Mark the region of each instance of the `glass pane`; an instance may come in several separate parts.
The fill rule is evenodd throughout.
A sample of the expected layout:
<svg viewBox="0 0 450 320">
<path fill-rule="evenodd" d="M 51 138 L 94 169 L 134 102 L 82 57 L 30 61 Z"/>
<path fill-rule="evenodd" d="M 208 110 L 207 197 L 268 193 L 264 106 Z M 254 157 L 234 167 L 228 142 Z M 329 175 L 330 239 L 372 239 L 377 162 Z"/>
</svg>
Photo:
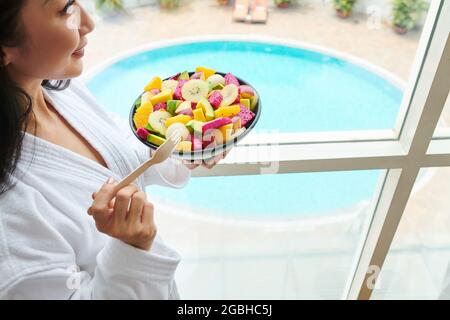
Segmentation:
<svg viewBox="0 0 450 320">
<path fill-rule="evenodd" d="M 447 98 L 445 105 L 436 129 L 434 133 L 434 137 L 450 137 L 450 94 Z"/>
<path fill-rule="evenodd" d="M 160 233 L 166 241 L 180 252 L 182 261 L 177 272 L 177 280 L 182 297 L 188 299 L 265 299 L 329 299 L 338 299 L 342 297 L 345 285 L 351 274 L 360 241 L 365 235 L 367 221 L 372 217 L 371 201 L 377 194 L 378 181 L 381 171 L 350 171 L 344 172 L 310 173 L 226 177 L 211 177 L 193 178 L 185 189 L 169 189 L 151 185 L 147 190 L 150 200 L 155 204 L 157 221 Z"/>
<path fill-rule="evenodd" d="M 338 18 L 331 1 L 300 2 L 300 5 L 282 9 L 269 0 L 269 23 L 259 25 L 232 21 L 232 5 L 220 6 L 217 1 L 192 0 L 182 1 L 180 10 L 173 11 L 159 8 L 154 1 L 140 1 L 144 6 L 129 9 L 132 14 L 122 19 L 108 17 L 112 14 L 99 10 L 99 20 L 86 55 L 86 67 L 90 70 L 120 52 L 135 50 L 134 54 L 118 61 L 94 76 L 88 84 L 103 105 L 109 109 L 127 116 L 133 102 L 144 86 L 155 75 L 167 77 L 186 69 L 193 69 L 199 65 L 205 65 L 224 72 L 232 72 L 254 86 L 260 95 L 264 108 L 257 129 L 262 130 L 276 130 L 283 133 L 320 131 L 390 129 L 395 126 L 403 94 L 403 89 L 408 80 L 427 11 L 414 9 L 402 19 L 396 21 L 398 31 L 406 31 L 401 28 L 407 26 L 413 28 L 401 36 L 390 27 L 393 9 L 390 1 L 365 1 L 358 4 L 347 19 Z M 158 41 L 176 40 L 190 36 L 188 43 L 162 43 Z M 158 50 L 142 49 L 142 45 L 162 45 Z M 209 36 L 200 42 L 192 43 L 200 36 Z M 136 5 L 137 1 L 125 1 L 126 6 Z M 219 38 L 224 34 L 235 34 L 235 37 Z M 205 27 L 204 16 L 212 17 Z M 404 3 L 417 3 L 422 2 L 418 0 Z"/>
<path fill-rule="evenodd" d="M 450 223 L 449 206 L 450 182 L 450 167 L 443 168 L 432 168 L 422 169 L 420 173 L 421 179 L 416 182 L 413 193 L 410 198 L 393 242 L 380 275 L 379 281 L 373 295 L 373 299 L 437 299 L 442 293 L 442 298 L 450 299 L 450 271 L 449 267 L 450 255 Z M 441 292 L 446 286 L 446 290 Z"/>
</svg>

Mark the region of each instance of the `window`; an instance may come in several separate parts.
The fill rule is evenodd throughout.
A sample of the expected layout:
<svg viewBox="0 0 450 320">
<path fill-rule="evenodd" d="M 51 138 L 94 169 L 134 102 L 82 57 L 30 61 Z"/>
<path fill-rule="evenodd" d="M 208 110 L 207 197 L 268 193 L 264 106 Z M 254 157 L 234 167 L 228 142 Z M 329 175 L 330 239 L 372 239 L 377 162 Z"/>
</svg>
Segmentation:
<svg viewBox="0 0 450 320">
<path fill-rule="evenodd" d="M 171 246 L 177 249 L 183 258 L 177 276 L 180 294 L 187 299 L 339 299 L 344 293 L 345 285 L 354 262 L 359 254 L 359 244 L 364 237 L 373 213 L 374 204 L 380 188 L 379 181 L 385 174 L 384 170 L 353 171 L 231 176 L 194 178 L 185 189 L 176 190 L 160 188 L 156 186 L 147 189 L 151 201 L 155 203 L 159 229 Z"/>
<path fill-rule="evenodd" d="M 221 67 L 229 69 L 221 55 L 224 50 L 232 50 L 237 41 L 250 51 L 254 45 L 264 54 L 232 67 L 260 88 L 265 109 L 264 130 L 253 132 L 234 147 L 229 156 L 212 170 L 200 168 L 195 171 L 191 189 L 179 190 L 148 189 L 150 198 L 155 199 L 161 211 L 157 218 L 165 240 L 180 250 L 184 257 L 179 273 L 180 292 L 190 298 L 332 298 L 367 299 L 371 297 L 378 276 L 390 271 L 391 245 L 414 185 L 426 180 L 426 168 L 450 166 L 450 140 L 439 120 L 449 94 L 450 80 L 450 3 L 446 1 L 431 1 L 419 43 L 408 38 L 383 37 L 356 18 L 351 25 L 335 19 L 328 25 L 316 23 L 328 17 L 329 12 L 313 10 L 310 16 L 294 10 L 302 19 L 283 22 L 283 29 L 274 29 L 265 34 L 253 34 L 250 42 L 247 29 L 232 37 L 222 35 L 221 19 L 230 18 L 219 15 L 206 36 L 188 39 L 170 39 L 144 46 L 151 51 L 138 54 L 134 51 L 114 58 L 91 72 L 102 71 L 93 77 L 87 76 L 91 88 L 106 107 L 127 117 L 130 103 L 141 89 L 132 86 L 131 79 L 144 83 L 149 73 L 160 74 L 186 67 L 186 61 L 194 65 L 218 62 Z M 271 57 L 279 50 L 291 50 L 285 40 L 278 40 L 280 34 L 306 50 L 295 50 L 279 63 L 272 63 Z M 286 215 L 270 222 L 270 214 L 279 201 L 292 204 L 278 209 Z M 302 79 L 299 69 L 289 68 L 291 59 L 301 59 L 301 71 L 311 74 L 309 82 Z M 110 41 L 122 51 L 131 43 L 140 46 L 138 32 L 122 44 Z M 131 27 L 142 31 L 141 20 L 134 20 L 129 28 L 116 28 L 116 32 L 127 34 Z M 347 220 L 343 218 L 362 199 L 359 215 Z M 298 223 L 288 215 L 301 209 L 305 219 Z M 98 60 L 112 51 L 107 46 L 97 48 Z M 298 107 L 301 112 L 282 114 L 286 105 Z M 208 45 L 202 55 L 189 51 L 203 45 L 206 40 Z M 169 64 L 159 61 L 168 51 L 174 51 Z M 264 95 L 272 89 L 278 90 L 280 97 Z M 104 32 L 97 37 L 117 37 L 114 32 Z M 140 68 L 133 67 L 131 55 L 138 59 Z M 374 88 L 370 96 L 357 88 Z M 295 90 L 300 90 L 304 99 L 295 99 Z M 273 78 L 267 65 L 274 67 L 277 75 Z M 203 212 L 189 214 L 187 208 Z M 283 79 L 293 80 L 284 87 Z M 272 46 L 261 45 L 271 39 Z M 337 221 L 323 223 L 331 217 Z M 382 265 L 387 256 L 386 271 Z M 291 188 L 301 193 L 296 197 Z M 194 282 L 199 290 L 191 290 Z M 114 68 L 104 68 L 114 62 Z M 216 212 L 225 209 L 222 216 Z M 275 289 L 269 292 L 266 285 Z M 304 199 L 312 201 L 306 205 Z"/>
<path fill-rule="evenodd" d="M 421 169 L 421 175 L 424 179 L 415 183 L 413 193 L 409 199 L 381 273 L 373 295 L 373 299 L 436 299 L 440 297 L 446 299 L 450 298 L 450 275 L 449 271 L 450 253 L 449 243 L 450 237 L 450 222 L 448 212 L 448 197 L 450 185 L 450 167 L 431 168 Z M 442 290 L 448 285 L 447 291 Z"/>
<path fill-rule="evenodd" d="M 450 3 L 442 1 L 437 1 L 432 4 L 409 84 L 405 91 L 404 104 L 406 109 L 404 122 L 400 121 L 395 139 L 352 142 L 333 142 L 333 136 L 328 136 L 328 142 L 318 142 L 304 141 L 304 143 L 279 145 L 279 173 L 374 169 L 387 169 L 387 173 L 380 182 L 382 186 L 374 209 L 374 213 L 365 238 L 361 243 L 360 254 L 355 261 L 355 267 L 347 282 L 347 293 L 342 297 L 366 299 L 370 297 L 373 289 L 371 285 L 383 263 L 412 189 L 421 167 L 425 167 L 448 164 L 448 141 L 430 141 L 448 94 L 450 85 L 449 73 L 450 55 L 449 25 L 445 22 L 450 20 Z M 257 172 L 258 165 L 253 163 L 258 159 L 250 157 L 250 164 L 225 163 L 220 165 L 211 172 L 204 170 L 197 173 L 199 175 L 227 175 Z M 233 149 L 238 154 L 242 148 L 258 148 L 258 146 L 243 146 Z M 430 145 L 428 156 L 424 155 Z M 247 152 L 251 155 L 258 152 Z"/>
</svg>

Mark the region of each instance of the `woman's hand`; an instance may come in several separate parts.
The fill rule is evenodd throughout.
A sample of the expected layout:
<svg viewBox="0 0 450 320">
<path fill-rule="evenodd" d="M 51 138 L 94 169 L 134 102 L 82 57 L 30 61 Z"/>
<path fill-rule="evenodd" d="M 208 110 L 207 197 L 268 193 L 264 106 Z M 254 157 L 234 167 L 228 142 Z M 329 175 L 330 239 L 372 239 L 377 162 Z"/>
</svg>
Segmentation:
<svg viewBox="0 0 450 320">
<path fill-rule="evenodd" d="M 225 151 L 224 153 L 207 160 L 196 160 L 193 162 L 183 160 L 183 163 L 188 169 L 193 170 L 199 166 L 202 165 L 202 166 L 207 168 L 208 169 L 212 169 L 214 166 L 228 155 L 229 151 Z"/>
<path fill-rule="evenodd" d="M 148 251 L 152 244 L 157 232 L 153 216 L 154 210 L 152 204 L 146 200 L 146 194 L 138 189 L 136 186 L 131 184 L 121 189 L 115 195 L 114 190 L 115 185 L 110 178 L 101 188 L 98 192 L 94 192 L 92 196 L 94 201 L 88 210 L 88 214 L 94 217 L 96 226 L 99 231 L 124 242 L 137 248 Z"/>
</svg>

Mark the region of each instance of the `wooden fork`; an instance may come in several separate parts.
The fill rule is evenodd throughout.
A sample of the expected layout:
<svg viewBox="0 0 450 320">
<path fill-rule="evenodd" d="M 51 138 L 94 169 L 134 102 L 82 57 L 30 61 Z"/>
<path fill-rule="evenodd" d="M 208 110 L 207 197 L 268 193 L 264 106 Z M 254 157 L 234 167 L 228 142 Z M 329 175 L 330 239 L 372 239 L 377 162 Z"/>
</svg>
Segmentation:
<svg viewBox="0 0 450 320">
<path fill-rule="evenodd" d="M 115 187 L 114 192 L 116 192 L 126 186 L 130 184 L 134 181 L 150 167 L 154 165 L 162 162 L 169 158 L 179 142 L 181 141 L 181 136 L 175 133 L 167 139 L 164 143 L 159 146 L 150 159 L 146 161 L 129 174 L 129 175 L 120 181 Z"/>
</svg>

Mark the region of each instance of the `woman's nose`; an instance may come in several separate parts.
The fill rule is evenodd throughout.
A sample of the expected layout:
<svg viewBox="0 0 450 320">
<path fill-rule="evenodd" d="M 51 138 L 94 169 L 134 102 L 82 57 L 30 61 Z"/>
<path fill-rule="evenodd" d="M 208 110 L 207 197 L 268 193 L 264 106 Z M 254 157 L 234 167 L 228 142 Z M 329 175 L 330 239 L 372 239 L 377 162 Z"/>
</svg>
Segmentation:
<svg viewBox="0 0 450 320">
<path fill-rule="evenodd" d="M 80 35 L 83 36 L 93 31 L 95 27 L 95 24 L 93 20 L 90 16 L 88 12 L 82 7 L 80 5 Z"/>
</svg>

